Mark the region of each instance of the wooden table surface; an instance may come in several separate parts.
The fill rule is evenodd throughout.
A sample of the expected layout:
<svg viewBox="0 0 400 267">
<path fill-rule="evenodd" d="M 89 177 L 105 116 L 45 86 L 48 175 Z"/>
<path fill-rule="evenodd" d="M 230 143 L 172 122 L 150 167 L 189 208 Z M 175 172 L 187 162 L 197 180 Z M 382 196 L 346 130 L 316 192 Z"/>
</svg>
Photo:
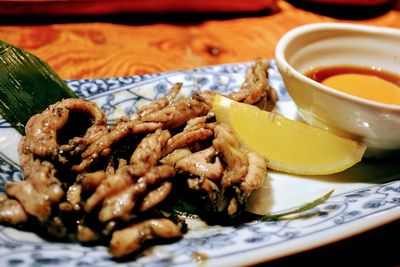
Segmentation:
<svg viewBox="0 0 400 267">
<path fill-rule="evenodd" d="M 125 15 L 122 19 L 115 16 L 104 19 L 99 17 L 81 19 L 75 17 L 71 19 L 47 18 L 35 18 L 25 24 L 14 18 L 7 20 L 0 18 L 0 39 L 32 52 L 47 62 L 65 79 L 97 78 L 133 75 L 191 68 L 201 66 L 254 60 L 259 57 L 269 59 L 274 58 L 274 49 L 278 41 L 284 33 L 293 28 L 307 23 L 339 21 L 400 28 L 400 11 L 394 9 L 382 14 L 365 19 L 351 20 L 340 20 L 301 9 L 283 1 L 278 1 L 278 8 L 272 12 L 266 12 L 216 16 L 203 15 L 170 17 L 166 16 L 136 19 Z M 351 263 L 357 266 L 400 266 L 399 246 L 400 236 L 400 219 L 379 228 L 333 244 L 266 263 L 265 266 L 305 266 L 347 266 Z"/>
<path fill-rule="evenodd" d="M 133 21 L 126 17 L 121 22 L 85 23 L 65 23 L 38 25 L 0 26 L 0 39 L 32 52 L 47 62 L 65 79 L 92 78 L 122 76 L 191 68 L 200 66 L 253 60 L 258 57 L 269 59 L 274 58 L 274 49 L 278 41 L 284 33 L 293 28 L 308 23 L 337 21 L 332 18 L 319 15 L 296 8 L 286 2 L 278 1 L 279 9 L 271 14 L 257 14 L 253 17 L 249 14 L 223 19 L 211 19 L 201 20 L 201 16 L 197 16 L 194 22 L 185 17 L 183 23 L 179 23 L 179 17 L 171 23 L 166 23 L 161 20 L 168 21 L 169 17 L 164 17 L 158 21 L 146 21 L 140 24 L 132 25 L 116 23 L 129 23 Z M 383 15 L 370 19 L 351 22 L 383 26 L 400 27 L 400 11 L 391 11 Z"/>
</svg>

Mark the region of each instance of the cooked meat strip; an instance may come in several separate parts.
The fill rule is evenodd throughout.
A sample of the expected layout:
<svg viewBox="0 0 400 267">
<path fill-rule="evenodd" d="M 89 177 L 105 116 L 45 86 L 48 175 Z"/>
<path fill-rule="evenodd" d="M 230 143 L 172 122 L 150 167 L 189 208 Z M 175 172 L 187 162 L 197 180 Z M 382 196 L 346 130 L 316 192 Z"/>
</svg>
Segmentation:
<svg viewBox="0 0 400 267">
<path fill-rule="evenodd" d="M 76 172 L 85 172 L 92 163 L 102 155 L 103 151 L 108 150 L 111 146 L 113 144 L 129 134 L 130 130 L 128 123 L 124 123 L 115 128 L 111 131 L 101 136 L 92 143 L 89 146 L 82 154 L 82 160 L 79 164 L 72 166 L 72 170 Z"/>
<path fill-rule="evenodd" d="M 81 184 L 77 184 L 75 183 L 68 188 L 66 195 L 67 201 L 72 205 L 75 210 L 79 210 L 80 209 L 79 204 L 81 200 L 82 185 Z"/>
<path fill-rule="evenodd" d="M 162 154 L 163 156 L 167 155 L 173 151 L 177 149 L 185 147 L 195 142 L 205 140 L 211 137 L 213 134 L 212 127 L 213 129 L 213 124 L 206 124 L 207 115 L 202 117 L 199 117 L 191 119 L 187 122 L 187 126 L 183 130 L 183 131 L 175 135 L 169 139 L 167 144 Z"/>
<path fill-rule="evenodd" d="M 0 192 L 0 203 L 8 199 L 9 199 L 6 193 L 2 192 Z"/>
<path fill-rule="evenodd" d="M 274 109 L 276 101 L 278 100 L 278 96 L 275 90 L 271 89 L 269 90 L 267 90 L 266 94 L 259 100 L 255 103 L 252 104 L 263 110 L 270 111 L 271 111 Z"/>
<path fill-rule="evenodd" d="M 204 116 L 193 118 L 187 121 L 185 128 L 184 127 L 183 131 L 194 130 L 200 129 L 205 127 L 206 125 L 206 121 L 211 117 L 208 113 L 206 116 Z"/>
<path fill-rule="evenodd" d="M 143 243 L 148 240 L 157 238 L 168 239 L 177 238 L 181 236 L 181 231 L 180 227 L 170 220 L 165 218 L 159 219 L 150 219 L 130 226 L 124 229 L 120 230 L 114 232 L 110 243 L 109 252 L 115 257 L 122 257 L 138 251 L 141 249 Z"/>
<path fill-rule="evenodd" d="M 119 194 L 115 194 L 109 197 L 104 201 L 103 206 L 100 211 L 99 216 L 100 221 L 107 221 L 116 218 L 122 217 L 134 208 L 141 198 L 147 194 L 150 188 L 151 188 L 155 185 L 162 183 L 166 179 L 173 177 L 175 175 L 175 171 L 173 167 L 165 165 L 157 166 L 150 169 L 144 176 L 139 178 L 133 185 L 128 187 L 123 190 L 119 191 Z M 163 197 L 163 199 L 158 199 L 157 203 L 161 202 L 167 195 L 159 195 L 160 198 Z"/>
<path fill-rule="evenodd" d="M 80 171 L 89 164 L 95 159 L 100 156 L 102 152 L 108 148 L 112 146 L 111 145 L 120 140 L 124 137 L 138 133 L 151 133 L 158 129 L 162 127 L 162 123 L 156 122 L 141 122 L 140 117 L 133 120 L 120 124 L 111 131 L 93 142 L 82 154 L 84 162 L 80 164 L 84 167 L 76 166 L 75 169 Z"/>
<path fill-rule="evenodd" d="M 191 119 L 197 117 L 206 115 L 212 107 L 212 105 L 207 97 L 209 95 L 203 92 L 199 92 L 185 99 L 180 99 L 160 110 L 146 115 L 141 118 L 141 122 L 145 122 L 162 123 L 162 127 L 165 129 L 171 129 L 176 128 L 185 124 Z"/>
<path fill-rule="evenodd" d="M 231 216 L 237 213 L 239 206 L 239 204 L 236 198 L 232 198 L 229 203 L 227 209 L 227 210 L 228 215 L 232 215 Z"/>
<path fill-rule="evenodd" d="M 30 180 L 33 185 L 35 189 L 39 193 L 44 194 L 47 199 L 51 202 L 59 202 L 64 195 L 64 193 L 61 188 L 61 184 L 55 176 L 56 171 L 54 167 L 50 162 L 46 161 L 41 161 L 38 159 L 34 159 L 34 155 L 28 151 L 22 152 L 26 139 L 22 139 L 20 143 L 19 149 L 21 168 L 22 171 L 26 180 Z"/>
<path fill-rule="evenodd" d="M 149 192 L 143 199 L 139 208 L 140 212 L 143 212 L 155 207 L 158 204 L 164 200 L 172 190 L 172 183 L 170 182 L 164 182 L 157 188 Z"/>
<path fill-rule="evenodd" d="M 78 176 L 77 180 L 81 183 L 82 189 L 82 190 L 86 191 L 89 190 L 94 189 L 102 183 L 102 181 L 106 179 L 107 175 L 107 173 L 103 171 L 95 171 L 97 172 L 88 173 L 84 173 Z"/>
<path fill-rule="evenodd" d="M 176 168 L 178 172 L 185 172 L 193 174 L 197 176 L 204 177 L 208 178 L 212 180 L 218 180 L 222 175 L 224 170 L 220 160 L 216 155 L 216 150 L 212 146 L 208 148 L 189 155 L 183 158 L 176 162 L 175 168 Z M 212 162 L 213 158 L 216 161 Z"/>
<path fill-rule="evenodd" d="M 210 201 L 215 203 L 215 202 L 219 200 L 218 196 L 221 192 L 221 191 L 216 183 L 204 177 L 199 177 L 195 178 L 191 178 L 187 179 L 187 183 L 189 188 L 194 190 L 206 192 Z M 222 211 L 222 210 L 223 209 L 219 210 Z"/>
<path fill-rule="evenodd" d="M 173 151 L 159 161 L 162 162 L 160 163 L 174 167 L 177 162 L 181 159 L 192 154 L 189 148 L 180 148 L 182 149 L 177 149 Z"/>
<path fill-rule="evenodd" d="M 53 105 L 52 105 L 40 114 L 34 115 L 27 123 L 26 128 L 26 135 L 23 150 L 27 150 L 40 157 L 49 156 L 56 158 L 59 152 L 58 131 L 68 122 L 70 111 L 89 113 L 93 120 L 93 127 L 105 127 L 106 123 L 105 115 L 97 105 L 84 99 L 66 99 Z"/>
<path fill-rule="evenodd" d="M 44 194 L 40 194 L 34 187 L 30 180 L 24 180 L 26 181 L 21 181 L 13 183 L 7 184 L 5 186 L 5 192 L 10 196 L 16 198 L 23 207 L 26 212 L 34 216 L 39 220 L 43 222 L 49 218 L 51 210 L 50 203 Z"/>
<path fill-rule="evenodd" d="M 244 83 L 242 85 L 240 91 L 229 94 L 228 97 L 236 101 L 245 103 L 250 104 L 254 104 L 259 101 L 266 95 L 271 96 L 267 93 L 274 90 L 268 86 L 268 65 L 264 63 L 261 59 L 258 59 L 255 64 L 252 65 L 247 71 Z M 277 99 L 271 99 L 271 101 L 275 101 Z"/>
<path fill-rule="evenodd" d="M 247 173 L 243 180 L 243 181 L 240 185 L 241 190 L 245 193 L 245 194 L 250 195 L 251 192 L 261 187 L 267 174 L 267 169 L 265 161 L 265 159 L 253 152 L 249 152 L 247 155 L 249 164 Z"/>
<path fill-rule="evenodd" d="M 102 125 L 93 125 L 92 127 L 88 128 L 84 136 L 82 137 L 75 137 L 69 140 L 68 144 L 62 145 L 59 147 L 60 153 L 67 153 L 71 156 L 77 156 L 81 154 L 89 145 L 98 139 L 102 136 L 108 133 L 108 130 L 106 125 L 100 124 Z"/>
<path fill-rule="evenodd" d="M 164 130 L 158 129 L 155 133 L 149 134 L 144 138 L 142 140 L 137 147 L 132 155 L 130 159 L 130 165 L 139 165 L 141 169 L 135 168 L 135 170 L 139 170 L 139 174 L 137 171 L 135 174 L 137 176 L 142 176 L 152 167 L 156 165 L 161 156 L 162 151 L 171 135 L 168 130 Z"/>
<path fill-rule="evenodd" d="M 36 190 L 41 193 L 46 194 L 50 201 L 55 202 L 59 201 L 63 196 L 64 194 L 61 188 L 61 184 L 55 176 L 56 171 L 53 164 L 48 161 L 42 161 L 38 159 L 35 159 L 34 154 L 28 151 L 22 152 L 23 148 L 25 145 L 26 139 L 22 139 L 20 143 L 18 153 L 19 151 L 20 157 L 21 169 L 23 173 L 26 180 L 31 180 Z"/>
<path fill-rule="evenodd" d="M 101 222 L 106 222 L 112 219 L 116 218 L 120 218 L 123 220 L 129 219 L 130 211 L 134 208 L 135 202 L 133 201 L 133 197 L 135 190 L 134 186 L 130 186 L 110 196 L 106 199 L 104 201 L 98 217 Z"/>
<path fill-rule="evenodd" d="M 139 122 L 129 125 L 131 128 L 129 128 L 131 134 L 134 133 L 134 134 L 143 133 L 151 133 L 158 129 L 162 128 L 163 124 L 164 123 L 158 122 Z"/>
<path fill-rule="evenodd" d="M 38 159 L 34 159 L 34 155 L 28 151 L 25 153 L 21 152 L 27 139 L 23 139 L 19 147 L 20 151 L 21 164 L 21 168 L 26 180 L 24 181 L 19 181 L 5 186 L 5 190 L 7 194 L 16 198 L 23 207 L 26 212 L 38 218 L 39 220 L 44 221 L 49 217 L 51 210 L 50 208 L 51 204 L 60 202 L 65 195 L 63 190 L 62 190 L 60 181 L 55 176 L 56 169 L 55 171 L 54 165 L 47 161 L 41 161 Z"/>
<path fill-rule="evenodd" d="M 180 91 L 182 87 L 182 83 L 176 83 L 170 90 L 166 95 L 161 98 L 154 100 L 148 104 L 143 106 L 137 110 L 134 114 L 130 115 L 126 115 L 118 119 L 113 129 L 118 126 L 122 124 L 126 124 L 126 123 L 131 121 L 135 121 L 141 117 L 150 113 L 160 110 L 173 102 L 176 98 Z"/>
<path fill-rule="evenodd" d="M 126 173 L 118 173 L 107 176 L 96 189 L 96 190 L 86 201 L 84 208 L 86 212 L 90 212 L 95 206 L 101 204 L 104 199 L 132 185 L 132 180 L 130 176 Z"/>
<path fill-rule="evenodd" d="M 25 152 L 23 151 L 25 146 L 25 137 L 22 137 L 18 147 L 18 151 L 20 163 L 21 170 L 23 175 L 24 175 L 25 179 L 29 179 L 30 174 L 36 172 L 36 170 L 31 170 L 37 166 L 34 163 L 35 159 L 34 158 L 34 154 L 30 152 L 25 150 Z"/>
<path fill-rule="evenodd" d="M 195 178 L 190 178 L 187 180 L 189 188 L 199 191 L 201 199 L 205 199 L 200 194 L 206 194 L 210 202 L 205 204 L 208 211 L 212 211 L 233 217 L 240 213 L 244 207 L 246 199 L 252 191 L 256 190 L 262 185 L 267 169 L 264 159 L 252 152 L 248 152 L 243 149 L 231 130 L 227 125 L 216 123 L 213 128 L 215 137 L 212 142 L 213 146 L 181 158 L 175 163 L 175 167 L 179 173 L 189 174 L 189 177 L 195 176 Z M 212 158 L 215 158 L 215 162 L 211 163 Z"/>
<path fill-rule="evenodd" d="M 77 230 L 77 240 L 81 242 L 92 242 L 100 239 L 101 237 L 100 233 L 99 233 L 88 227 L 84 225 L 78 225 Z"/>
<path fill-rule="evenodd" d="M 38 193 L 43 195 L 45 199 L 52 203 L 56 203 L 60 201 L 64 196 L 64 192 L 61 187 L 61 182 L 54 176 L 56 171 L 54 167 L 50 162 L 46 161 L 41 161 L 37 159 L 32 162 L 31 171 L 33 171 L 24 178 L 31 182 L 34 188 Z"/>
<path fill-rule="evenodd" d="M 214 129 L 215 138 L 213 141 L 213 145 L 217 151 L 221 153 L 227 165 L 222 178 L 221 183 L 222 187 L 228 187 L 234 184 L 238 184 L 242 181 L 248 170 L 248 162 L 246 154 L 241 150 L 239 142 L 234 137 L 232 132 L 229 127 L 224 124 L 217 124 Z"/>
<path fill-rule="evenodd" d="M 213 131 L 210 129 L 201 128 L 196 130 L 186 131 L 179 133 L 171 138 L 168 143 L 166 147 L 165 151 L 163 151 L 163 155 L 166 155 L 175 150 L 179 148 L 185 147 L 190 144 L 195 142 L 204 140 L 209 138 L 213 135 Z"/>
<path fill-rule="evenodd" d="M 25 222 L 28 220 L 28 216 L 21 204 L 17 200 L 13 199 L 9 199 L 7 195 L 4 193 L 0 193 L 0 221 L 3 222 L 14 225 Z"/>
<path fill-rule="evenodd" d="M 143 194 L 142 191 L 147 189 L 148 184 L 154 184 L 151 177 L 155 175 L 159 178 L 167 178 L 175 174 L 170 166 L 164 166 L 155 167 L 161 156 L 161 151 L 166 144 L 170 136 L 169 132 L 166 130 L 157 129 L 155 133 L 149 134 L 141 141 L 130 158 L 130 166 L 124 169 L 130 174 L 131 178 L 145 176 L 139 179 L 135 185 L 127 188 L 124 188 L 106 199 L 99 215 L 100 221 L 107 221 L 113 218 L 120 217 L 130 211 L 134 207 L 136 199 L 139 195 Z"/>
<path fill-rule="evenodd" d="M 165 96 L 159 99 L 157 99 L 153 101 L 149 104 L 142 107 L 136 112 L 136 115 L 142 117 L 146 115 L 162 109 L 174 102 L 176 98 L 182 87 L 182 83 L 176 83 Z"/>
</svg>

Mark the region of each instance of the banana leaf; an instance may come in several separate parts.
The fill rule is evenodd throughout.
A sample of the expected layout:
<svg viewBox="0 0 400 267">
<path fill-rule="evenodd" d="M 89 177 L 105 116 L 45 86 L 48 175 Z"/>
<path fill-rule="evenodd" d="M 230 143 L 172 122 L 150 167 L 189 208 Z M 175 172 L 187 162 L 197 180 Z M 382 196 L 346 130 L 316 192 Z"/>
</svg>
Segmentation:
<svg viewBox="0 0 400 267">
<path fill-rule="evenodd" d="M 49 65 L 37 57 L 26 51 L 0 40 L 0 115 L 13 126 L 17 131 L 23 135 L 25 126 L 30 117 L 45 110 L 50 105 L 65 98 L 76 98 L 77 96 Z"/>
</svg>

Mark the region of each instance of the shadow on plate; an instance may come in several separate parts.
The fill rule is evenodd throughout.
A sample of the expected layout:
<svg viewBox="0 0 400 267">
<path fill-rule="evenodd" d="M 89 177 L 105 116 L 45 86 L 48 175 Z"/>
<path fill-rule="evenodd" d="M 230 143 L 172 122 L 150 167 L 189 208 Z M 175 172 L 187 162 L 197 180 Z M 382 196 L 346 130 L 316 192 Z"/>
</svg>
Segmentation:
<svg viewBox="0 0 400 267">
<path fill-rule="evenodd" d="M 329 175 L 308 176 L 304 178 L 311 179 L 315 179 L 321 181 L 340 183 L 366 183 L 377 184 L 384 183 L 395 180 L 400 178 L 400 157 L 395 158 L 377 159 L 364 159 L 359 163 L 348 169 L 341 172 Z"/>
</svg>

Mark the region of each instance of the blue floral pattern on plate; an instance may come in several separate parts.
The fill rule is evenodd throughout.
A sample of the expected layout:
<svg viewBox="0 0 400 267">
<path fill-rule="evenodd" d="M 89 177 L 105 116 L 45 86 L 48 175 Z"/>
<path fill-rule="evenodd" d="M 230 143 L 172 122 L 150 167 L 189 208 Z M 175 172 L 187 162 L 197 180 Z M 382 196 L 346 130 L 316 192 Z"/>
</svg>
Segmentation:
<svg viewBox="0 0 400 267">
<path fill-rule="evenodd" d="M 118 263 L 122 266 L 184 266 L 197 264 L 199 260 L 211 265 L 220 266 L 224 264 L 235 265 L 249 264 L 297 251 L 300 247 L 305 248 L 335 240 L 335 238 L 345 237 L 360 227 L 366 229 L 400 217 L 400 175 L 381 183 L 352 185 L 351 190 L 333 195 L 327 202 L 308 212 L 310 215 L 300 219 L 263 222 L 256 221 L 234 227 L 207 226 L 202 224 L 192 228 L 179 242 L 159 246 L 145 251 L 133 261 Z M 74 80 L 68 81 L 69 86 L 80 96 L 94 101 L 103 108 L 111 122 L 123 114 L 132 114 L 141 106 L 163 95 L 176 82 L 183 82 L 183 94 L 190 94 L 198 90 L 209 89 L 222 93 L 238 90 L 244 78 L 244 73 L 251 63 L 242 63 L 207 67 L 184 71 L 119 78 Z M 0 225 L 0 266 L 114 266 L 115 263 L 104 247 L 88 247 L 79 245 L 44 241 L 32 233 L 24 232 Z M 5 183 L 22 179 L 15 150 L 19 139 L 18 135 L 4 120 L 0 118 L 0 148 L 0 190 Z M 287 93 L 274 63 L 270 61 L 270 84 L 278 91 L 280 103 L 290 103 L 291 99 Z M 319 241 L 314 240 L 317 235 Z"/>
</svg>

